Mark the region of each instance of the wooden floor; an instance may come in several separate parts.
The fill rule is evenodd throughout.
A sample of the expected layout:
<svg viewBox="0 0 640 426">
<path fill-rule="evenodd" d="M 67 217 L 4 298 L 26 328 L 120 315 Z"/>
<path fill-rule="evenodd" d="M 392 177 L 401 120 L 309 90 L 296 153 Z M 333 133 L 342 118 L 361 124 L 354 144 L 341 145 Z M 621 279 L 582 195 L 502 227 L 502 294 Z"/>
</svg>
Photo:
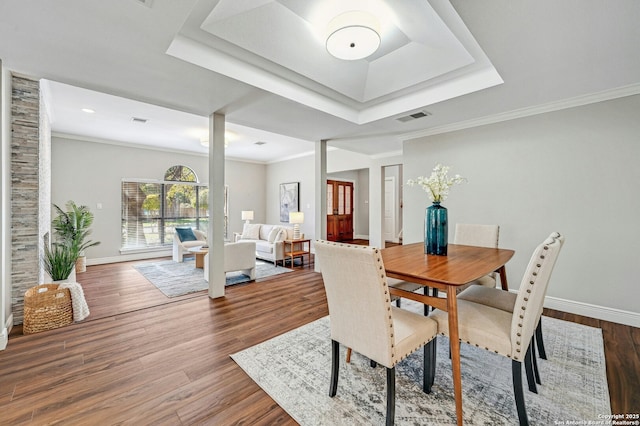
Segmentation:
<svg viewBox="0 0 640 426">
<path fill-rule="evenodd" d="M 262 281 L 228 287 L 224 298 L 212 300 L 203 292 L 169 300 L 132 268 L 133 262 L 118 264 L 93 266 L 79 276 L 91 309 L 91 316 L 84 322 L 55 330 L 27 336 L 21 334 L 21 327 L 13 327 L 6 351 L 0 351 L 0 425 L 40 424 L 91 425 L 129 424 L 206 425 L 249 424 L 253 425 L 296 424 L 293 420 L 235 364 L 229 355 L 329 314 L 321 278 L 310 266 L 298 267 L 294 273 L 279 275 Z M 545 310 L 546 315 L 603 328 L 612 413 L 640 413 L 640 329 L 558 312 Z"/>
</svg>

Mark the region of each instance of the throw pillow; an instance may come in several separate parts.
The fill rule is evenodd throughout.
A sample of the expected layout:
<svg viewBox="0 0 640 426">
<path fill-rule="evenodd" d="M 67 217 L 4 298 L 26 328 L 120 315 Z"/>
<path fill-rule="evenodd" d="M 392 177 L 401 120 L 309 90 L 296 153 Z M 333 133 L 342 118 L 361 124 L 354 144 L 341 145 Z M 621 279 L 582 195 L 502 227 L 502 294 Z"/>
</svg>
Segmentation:
<svg viewBox="0 0 640 426">
<path fill-rule="evenodd" d="M 243 230 L 242 237 L 240 238 L 245 239 L 251 239 L 255 240 L 259 239 L 260 228 L 260 224 L 247 224 L 245 223 Z"/>
<path fill-rule="evenodd" d="M 198 239 L 197 238 L 192 228 L 177 228 L 176 226 L 175 230 L 178 237 L 181 242 L 191 241 L 195 241 Z"/>
<path fill-rule="evenodd" d="M 278 235 L 281 230 L 279 227 L 275 226 L 274 226 L 270 232 L 268 237 L 268 241 L 269 243 L 273 243 L 276 239 Z"/>
<path fill-rule="evenodd" d="M 282 228 L 281 228 L 276 236 L 274 241 L 276 242 L 280 242 L 285 240 L 286 238 L 286 230 Z"/>
</svg>

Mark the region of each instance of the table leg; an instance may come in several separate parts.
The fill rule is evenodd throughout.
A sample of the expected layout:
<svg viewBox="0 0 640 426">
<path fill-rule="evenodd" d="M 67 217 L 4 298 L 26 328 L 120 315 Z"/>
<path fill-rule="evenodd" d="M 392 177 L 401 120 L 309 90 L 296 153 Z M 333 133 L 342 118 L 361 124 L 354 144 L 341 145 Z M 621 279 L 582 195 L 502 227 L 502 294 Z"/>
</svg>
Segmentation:
<svg viewBox="0 0 640 426">
<path fill-rule="evenodd" d="M 502 290 L 507 291 L 508 291 L 508 284 L 507 280 L 506 269 L 504 265 L 498 269 Z"/>
<path fill-rule="evenodd" d="M 204 258 L 205 254 L 203 253 L 195 253 L 195 268 L 204 268 Z"/>
<path fill-rule="evenodd" d="M 453 378 L 454 392 L 456 407 L 457 425 L 462 426 L 463 422 L 462 399 L 461 367 L 460 364 L 460 348 L 458 324 L 457 299 L 456 298 L 457 293 L 455 286 L 447 286 L 447 303 L 450 343 L 452 368 Z"/>
</svg>

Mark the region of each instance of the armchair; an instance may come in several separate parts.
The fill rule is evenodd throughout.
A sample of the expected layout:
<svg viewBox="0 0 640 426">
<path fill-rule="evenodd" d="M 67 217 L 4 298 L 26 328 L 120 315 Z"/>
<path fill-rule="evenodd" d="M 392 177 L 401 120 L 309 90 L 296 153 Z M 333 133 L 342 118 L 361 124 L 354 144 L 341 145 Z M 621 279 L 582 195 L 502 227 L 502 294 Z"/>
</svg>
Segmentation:
<svg viewBox="0 0 640 426">
<path fill-rule="evenodd" d="M 188 249 L 200 246 L 206 245 L 206 234 L 199 230 L 188 228 L 176 228 L 176 232 L 173 239 L 173 246 L 172 255 L 174 262 L 183 262 L 183 258 L 185 254 L 189 254 Z M 184 234 L 182 236 L 183 242 L 181 239 L 180 234 Z M 190 229 L 193 232 L 189 232 Z"/>
<path fill-rule="evenodd" d="M 255 250 L 256 252 L 255 242 L 240 242 L 236 243 L 226 243 L 224 246 L 224 272 L 240 271 L 245 275 L 249 276 L 251 280 L 255 280 L 256 276 L 256 265 Z M 209 253 L 207 253 L 204 258 L 204 277 L 205 281 L 208 281 L 209 275 Z"/>
</svg>

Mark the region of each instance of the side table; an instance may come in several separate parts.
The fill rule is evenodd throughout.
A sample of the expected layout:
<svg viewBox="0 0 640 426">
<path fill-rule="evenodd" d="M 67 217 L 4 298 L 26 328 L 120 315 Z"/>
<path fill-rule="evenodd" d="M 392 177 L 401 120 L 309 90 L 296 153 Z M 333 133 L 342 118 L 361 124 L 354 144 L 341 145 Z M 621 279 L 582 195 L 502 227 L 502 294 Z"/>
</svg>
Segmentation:
<svg viewBox="0 0 640 426">
<path fill-rule="evenodd" d="M 285 258 L 290 258 L 292 268 L 294 265 L 294 257 L 302 257 L 302 266 L 304 266 L 304 256 L 307 255 L 309 263 L 311 259 L 310 256 L 310 239 L 300 239 L 296 240 L 284 240 L 284 254 Z"/>
<path fill-rule="evenodd" d="M 194 253 L 195 257 L 195 268 L 204 268 L 204 258 L 208 252 L 208 246 L 199 246 L 188 249 L 189 252 Z"/>
</svg>

